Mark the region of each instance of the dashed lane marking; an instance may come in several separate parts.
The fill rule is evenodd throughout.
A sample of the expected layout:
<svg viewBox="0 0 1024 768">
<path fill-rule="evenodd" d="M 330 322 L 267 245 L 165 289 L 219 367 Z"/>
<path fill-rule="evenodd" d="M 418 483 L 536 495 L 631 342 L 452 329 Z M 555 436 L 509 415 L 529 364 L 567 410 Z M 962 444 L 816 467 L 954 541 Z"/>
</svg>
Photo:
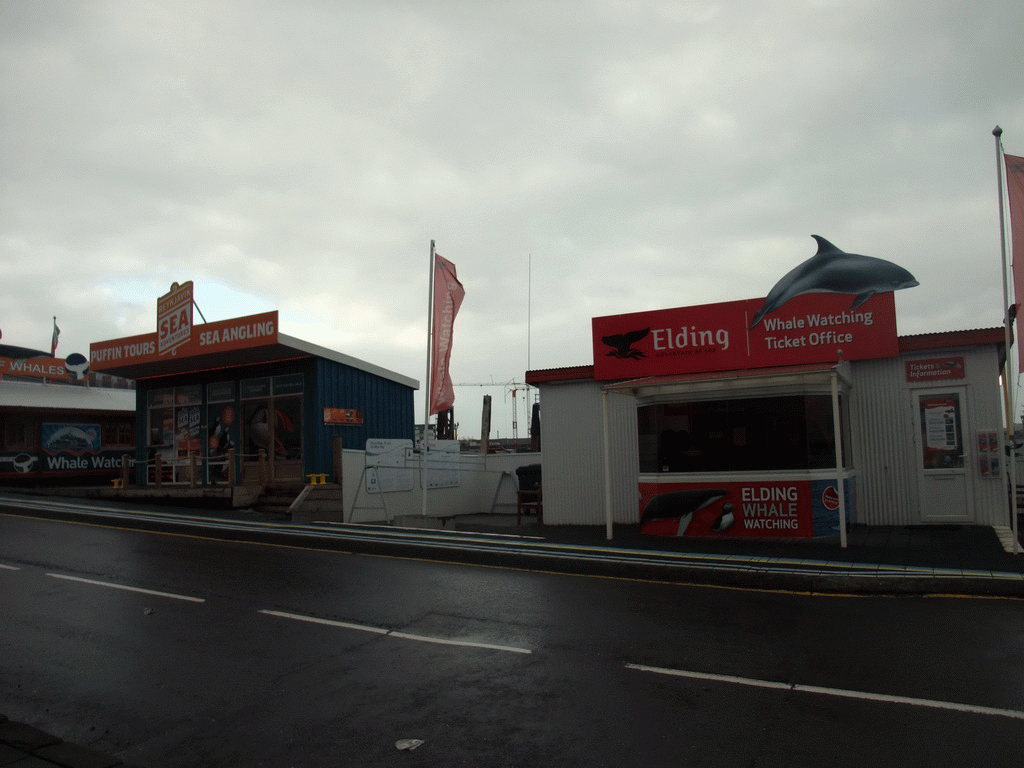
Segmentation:
<svg viewBox="0 0 1024 768">
<path fill-rule="evenodd" d="M 495 650 L 524 654 L 532 654 L 531 649 L 505 645 L 419 635 L 378 627 L 328 619 L 301 614 L 265 609 L 259 609 L 260 613 L 268 615 L 324 625 L 333 626 L 403 639 L 438 644 Z"/>
<path fill-rule="evenodd" d="M 831 688 L 793 683 L 787 683 L 726 675 L 627 663 L 625 667 L 635 670 L 673 676 L 749 686 L 793 691 L 876 702 L 901 704 L 920 707 L 924 707 L 1024 720 L 1024 711 L 885 694 Z"/>
<path fill-rule="evenodd" d="M 109 582 L 101 581 L 55 573 L 47 573 L 46 576 L 54 578 L 98 586 L 150 595 L 200 603 L 204 603 L 206 599 L 190 596 L 152 590 Z"/>
</svg>

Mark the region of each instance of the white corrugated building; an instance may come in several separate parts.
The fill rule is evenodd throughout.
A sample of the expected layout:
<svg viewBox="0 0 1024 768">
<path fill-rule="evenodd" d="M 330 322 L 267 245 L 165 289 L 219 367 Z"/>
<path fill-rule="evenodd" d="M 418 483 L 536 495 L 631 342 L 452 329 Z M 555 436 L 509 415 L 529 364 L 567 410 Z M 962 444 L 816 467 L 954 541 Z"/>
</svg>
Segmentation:
<svg viewBox="0 0 1024 768">
<path fill-rule="evenodd" d="M 543 487 L 545 524 L 586 524 L 643 523 L 651 534 L 700 536 L 844 536 L 850 523 L 899 525 L 944 524 L 1009 525 L 1000 373 L 1004 346 L 1003 328 L 896 337 L 892 321 L 892 351 L 880 357 L 846 358 L 838 348 L 834 360 L 783 359 L 781 365 L 737 368 L 713 363 L 707 371 L 688 357 L 680 373 L 663 367 L 648 376 L 649 360 L 668 336 L 651 330 L 651 313 L 618 316 L 621 327 L 647 331 L 644 343 L 626 347 L 595 320 L 595 365 L 528 371 L 525 380 L 539 389 L 543 429 Z M 597 375 L 605 355 L 622 359 L 611 361 L 617 371 L 636 364 L 635 377 Z M 832 426 L 837 413 L 841 427 L 837 440 Z M 815 444 L 811 434 L 820 429 L 820 440 Z"/>
</svg>

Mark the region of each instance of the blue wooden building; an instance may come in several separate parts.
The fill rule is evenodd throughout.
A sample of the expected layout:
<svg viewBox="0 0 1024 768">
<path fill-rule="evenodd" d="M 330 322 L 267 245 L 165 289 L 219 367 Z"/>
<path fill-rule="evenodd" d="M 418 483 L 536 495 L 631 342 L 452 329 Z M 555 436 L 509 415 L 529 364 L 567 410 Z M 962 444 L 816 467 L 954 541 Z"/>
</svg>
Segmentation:
<svg viewBox="0 0 1024 768">
<path fill-rule="evenodd" d="M 135 473 L 137 486 L 156 484 L 156 465 L 161 467 L 160 484 L 220 485 L 233 473 L 240 482 L 254 481 L 262 470 L 265 481 L 280 483 L 302 482 L 312 473 L 332 473 L 332 446 L 339 435 L 345 448 L 363 449 L 368 438 L 412 438 L 414 433 L 414 393 L 419 381 L 361 360 L 277 332 L 277 312 L 192 327 L 190 341 L 169 352 L 158 352 L 156 333 L 92 344 L 91 367 L 136 381 L 136 467 L 146 466 L 148 471 Z"/>
</svg>

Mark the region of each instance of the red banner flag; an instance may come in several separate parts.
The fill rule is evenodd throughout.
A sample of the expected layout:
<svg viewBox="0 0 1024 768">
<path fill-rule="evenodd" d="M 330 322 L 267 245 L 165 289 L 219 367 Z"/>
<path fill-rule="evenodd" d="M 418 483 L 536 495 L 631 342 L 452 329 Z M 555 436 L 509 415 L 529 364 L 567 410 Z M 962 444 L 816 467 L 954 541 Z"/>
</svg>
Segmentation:
<svg viewBox="0 0 1024 768">
<path fill-rule="evenodd" d="M 433 294 L 432 301 L 432 336 L 431 345 L 430 404 L 428 416 L 450 408 L 454 403 L 454 391 L 449 370 L 454 319 L 458 312 L 465 294 L 464 288 L 457 278 L 455 265 L 435 253 Z"/>
<path fill-rule="evenodd" d="M 1007 199 L 1010 221 L 1011 266 L 1014 288 L 1014 301 L 1017 306 L 1016 330 L 1018 342 L 1024 335 L 1024 317 L 1019 305 L 1024 299 L 1024 158 L 1004 154 L 1006 175 Z M 1024 373 L 1024 356 L 1020 357 L 1019 370 Z"/>
<path fill-rule="evenodd" d="M 54 317 L 52 336 L 51 343 L 51 357 L 54 357 L 57 349 L 60 330 L 56 323 L 56 318 Z"/>
</svg>

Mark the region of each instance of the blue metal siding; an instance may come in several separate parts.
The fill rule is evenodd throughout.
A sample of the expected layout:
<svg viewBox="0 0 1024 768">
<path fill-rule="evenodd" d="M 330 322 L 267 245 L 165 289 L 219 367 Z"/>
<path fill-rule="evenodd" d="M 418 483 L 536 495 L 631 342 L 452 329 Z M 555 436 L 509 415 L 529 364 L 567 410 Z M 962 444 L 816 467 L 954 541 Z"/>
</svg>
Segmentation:
<svg viewBox="0 0 1024 768">
<path fill-rule="evenodd" d="M 301 358 L 287 361 L 221 370 L 203 371 L 171 377 L 138 381 L 137 386 L 136 433 L 136 461 L 143 462 L 147 457 L 147 407 L 150 390 L 192 384 L 202 384 L 202 410 L 206 413 L 207 383 L 223 381 L 236 381 L 235 408 L 241 414 L 240 390 L 237 384 L 240 380 L 293 373 L 303 373 L 303 456 L 304 474 L 332 471 L 331 443 L 333 435 L 342 435 L 344 448 L 363 450 L 368 438 L 391 438 L 412 439 L 414 435 L 414 389 L 382 377 L 325 358 Z M 323 407 L 354 408 L 363 411 L 366 424 L 358 426 L 324 425 L 323 419 Z"/>
<path fill-rule="evenodd" d="M 330 360 L 317 357 L 314 381 L 307 389 L 306 407 L 307 435 L 310 441 L 306 446 L 307 472 L 329 472 L 331 468 L 331 443 L 334 435 L 341 435 L 345 449 L 363 450 L 368 438 L 412 439 L 414 435 L 414 389 L 395 382 Z M 353 408 L 363 412 L 365 423 L 359 426 L 325 425 L 322 420 L 324 407 Z"/>
</svg>

